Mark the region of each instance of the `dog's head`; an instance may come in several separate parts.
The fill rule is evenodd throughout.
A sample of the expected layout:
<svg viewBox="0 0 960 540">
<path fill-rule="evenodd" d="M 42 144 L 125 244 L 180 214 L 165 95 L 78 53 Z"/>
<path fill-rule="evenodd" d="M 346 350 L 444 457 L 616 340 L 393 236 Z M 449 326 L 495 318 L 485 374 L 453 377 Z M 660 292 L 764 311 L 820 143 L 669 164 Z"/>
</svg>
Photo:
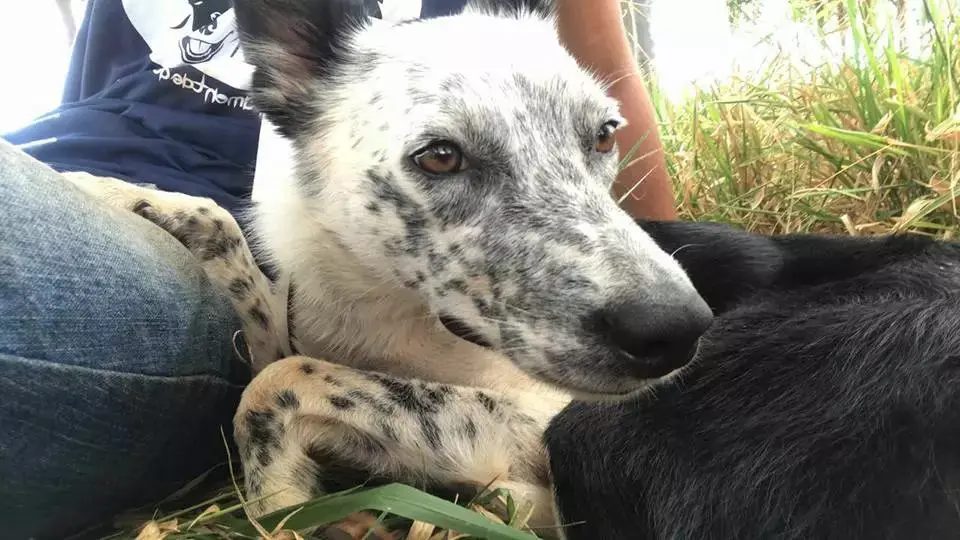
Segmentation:
<svg viewBox="0 0 960 540">
<path fill-rule="evenodd" d="M 370 271 L 399 287 L 414 291 L 449 330 L 469 341 L 500 351 L 533 376 L 583 394 L 626 394 L 688 363 L 712 314 L 675 260 L 663 251 L 617 205 L 609 192 L 619 164 L 613 133 L 625 123 L 603 86 L 575 62 L 558 40 L 549 11 L 528 1 L 500 2 L 501 8 L 471 6 L 461 15 L 395 24 L 369 21 L 362 0 L 236 0 L 245 56 L 255 67 L 254 102 L 296 147 L 300 196 L 317 201 L 317 220 Z"/>
</svg>

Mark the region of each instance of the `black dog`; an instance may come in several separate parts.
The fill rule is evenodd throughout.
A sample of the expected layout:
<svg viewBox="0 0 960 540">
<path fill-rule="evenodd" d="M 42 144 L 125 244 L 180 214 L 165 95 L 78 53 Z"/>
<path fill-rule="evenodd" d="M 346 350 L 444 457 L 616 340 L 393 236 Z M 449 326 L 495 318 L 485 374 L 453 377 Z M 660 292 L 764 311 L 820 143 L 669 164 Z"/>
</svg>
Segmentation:
<svg viewBox="0 0 960 540">
<path fill-rule="evenodd" d="M 679 249 L 676 255 L 718 317 L 702 340 L 698 358 L 682 375 L 631 402 L 609 405 L 574 403 L 555 418 L 546 436 L 560 512 L 565 523 L 587 522 L 567 529 L 569 539 L 646 538 L 956 538 L 960 529 L 960 246 L 911 236 L 864 239 L 805 236 L 761 237 L 714 224 L 640 223 L 668 253 Z"/>
</svg>

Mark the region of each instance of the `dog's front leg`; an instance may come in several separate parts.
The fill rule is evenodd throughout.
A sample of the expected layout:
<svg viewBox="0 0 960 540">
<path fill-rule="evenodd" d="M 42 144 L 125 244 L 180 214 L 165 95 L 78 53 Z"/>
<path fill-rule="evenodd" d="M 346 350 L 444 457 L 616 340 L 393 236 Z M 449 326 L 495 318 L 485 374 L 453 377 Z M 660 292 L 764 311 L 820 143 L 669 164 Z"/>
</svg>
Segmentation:
<svg viewBox="0 0 960 540">
<path fill-rule="evenodd" d="M 534 504 L 530 525 L 552 527 L 554 514 L 542 437 L 544 422 L 527 414 L 519 401 L 496 392 L 400 378 L 302 357 L 291 357 L 268 366 L 246 389 L 234 421 L 236 439 L 240 450 L 251 513 L 258 515 L 303 503 L 317 496 L 363 485 L 394 482 L 405 483 L 444 496 L 459 495 L 462 502 L 484 486 L 508 488 L 515 498 Z"/>
<path fill-rule="evenodd" d="M 209 199 L 145 188 L 114 178 L 98 177 L 82 172 L 70 172 L 63 175 L 77 187 L 110 206 L 135 213 L 154 223 L 175 237 L 195 255 L 210 281 L 228 297 L 243 324 L 244 336 L 249 350 L 254 371 L 259 371 L 269 363 L 291 354 L 285 314 L 285 296 L 275 293 L 272 284 L 259 269 L 237 222 L 227 211 Z"/>
</svg>

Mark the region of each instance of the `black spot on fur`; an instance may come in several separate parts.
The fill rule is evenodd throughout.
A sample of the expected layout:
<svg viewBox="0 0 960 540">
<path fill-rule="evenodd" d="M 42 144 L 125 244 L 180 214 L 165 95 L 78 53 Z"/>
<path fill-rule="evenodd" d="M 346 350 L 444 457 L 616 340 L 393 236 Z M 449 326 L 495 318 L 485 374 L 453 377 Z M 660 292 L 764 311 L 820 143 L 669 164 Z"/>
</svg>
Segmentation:
<svg viewBox="0 0 960 540">
<path fill-rule="evenodd" d="M 379 175 L 375 170 L 367 170 L 366 175 L 370 182 L 373 189 L 373 194 L 377 200 L 389 204 L 398 209 L 409 209 L 415 206 L 415 202 L 396 188 L 395 183 L 395 179 L 391 173 L 388 173 L 384 176 Z"/>
<path fill-rule="evenodd" d="M 447 401 L 449 396 L 453 393 L 453 389 L 449 386 L 445 385 L 438 385 L 434 386 L 428 386 L 423 390 L 427 400 L 437 407 L 444 405 Z"/>
<path fill-rule="evenodd" d="M 441 441 L 440 430 L 435 418 L 435 415 L 453 391 L 451 387 L 443 385 L 434 386 L 421 384 L 419 385 L 403 380 L 380 375 L 375 373 L 368 373 L 368 378 L 380 384 L 392 402 L 415 415 L 420 426 L 422 434 L 431 448 L 439 448 Z"/>
<path fill-rule="evenodd" d="M 481 316 L 489 318 L 495 318 L 499 314 L 493 310 L 491 304 L 487 302 L 481 298 L 474 296 L 470 296 L 471 300 L 474 306 L 480 314 Z"/>
<path fill-rule="evenodd" d="M 229 255 L 241 245 L 240 238 L 227 235 L 222 234 L 211 234 L 206 240 L 201 251 L 202 260 L 211 260 L 219 258 L 225 258 Z M 195 242 L 185 244 L 188 246 L 195 249 Z"/>
<path fill-rule="evenodd" d="M 277 405 L 281 409 L 298 409 L 300 406 L 300 402 L 295 393 L 291 390 L 287 389 L 288 390 L 283 390 L 277 393 L 275 400 Z"/>
<path fill-rule="evenodd" d="M 397 214 L 403 222 L 404 228 L 401 236 L 385 242 L 384 247 L 391 256 L 407 255 L 418 256 L 427 245 L 426 229 L 428 224 L 427 214 L 421 205 L 397 189 L 394 176 L 388 172 L 384 177 L 369 169 L 366 174 L 371 184 L 375 199 L 381 203 L 393 206 Z"/>
<path fill-rule="evenodd" d="M 324 381 L 328 384 L 335 387 L 342 387 L 342 383 L 336 378 L 330 374 L 326 374 L 325 376 L 324 374 Z"/>
<path fill-rule="evenodd" d="M 248 432 L 248 444 L 250 449 L 256 452 L 257 461 L 261 467 L 268 467 L 273 459 L 273 452 L 280 450 L 280 443 L 283 427 L 277 420 L 274 411 L 248 411 L 246 415 L 246 425 Z"/>
<path fill-rule="evenodd" d="M 453 279 L 447 281 L 443 286 L 449 291 L 454 291 L 466 295 L 467 293 L 467 286 L 465 281 L 461 279 Z"/>
<path fill-rule="evenodd" d="M 255 464 L 251 464 L 245 472 L 245 477 L 244 482 L 246 485 L 248 497 L 255 498 L 259 497 L 262 493 L 262 486 L 263 476 L 261 468 Z"/>
<path fill-rule="evenodd" d="M 347 395 L 350 398 L 360 403 L 362 403 L 374 409 L 378 413 L 384 415 L 393 415 L 395 412 L 394 408 L 389 404 L 381 401 L 366 392 L 359 390 L 350 390 Z"/>
<path fill-rule="evenodd" d="M 433 415 L 421 414 L 418 418 L 422 434 L 431 448 L 438 449 L 441 443 L 440 430 L 435 420 Z"/>
<path fill-rule="evenodd" d="M 399 237 L 393 237 L 383 241 L 383 247 L 386 254 L 391 257 L 401 257 L 405 252 L 403 241 L 403 239 Z M 394 276 L 401 280 L 400 275 L 398 270 L 394 270 Z"/>
<path fill-rule="evenodd" d="M 412 383 L 396 378 L 380 375 L 375 373 L 366 374 L 372 380 L 380 384 L 385 391 L 388 397 L 392 402 L 409 411 L 414 412 L 422 412 L 431 409 L 433 406 L 428 405 L 419 397 L 415 387 Z"/>
<path fill-rule="evenodd" d="M 447 94 L 458 92 L 464 88 L 464 76 L 461 74 L 454 74 L 441 81 L 439 88 L 440 92 Z"/>
<path fill-rule="evenodd" d="M 466 422 L 463 424 L 462 431 L 465 437 L 472 441 L 472 440 L 476 439 L 477 433 L 477 427 L 475 423 L 472 418 L 467 418 Z"/>
<path fill-rule="evenodd" d="M 317 473 L 316 481 L 322 491 L 328 493 L 341 491 L 363 485 L 368 486 L 376 486 L 388 483 L 392 480 L 373 472 L 363 464 L 370 463 L 382 458 L 384 448 L 378 441 L 367 434 L 344 425 L 337 425 L 338 439 L 338 447 L 347 449 L 342 453 L 319 445 L 307 449 L 307 456 L 316 463 Z"/>
<path fill-rule="evenodd" d="M 261 328 L 265 330 L 269 329 L 270 322 L 268 316 L 258 307 L 254 307 L 249 310 L 249 315 Z"/>
<path fill-rule="evenodd" d="M 483 406 L 489 413 L 495 413 L 497 406 L 496 401 L 487 394 L 481 391 L 476 391 L 476 398 Z"/>
<path fill-rule="evenodd" d="M 306 375 L 310 375 L 314 373 L 315 371 L 314 367 L 308 363 L 304 362 L 306 363 L 301 364 L 300 369 L 301 372 Z"/>
<path fill-rule="evenodd" d="M 481 486 L 466 483 L 446 482 L 441 485 L 429 481 L 424 485 L 422 472 L 418 470 L 400 471 L 398 477 L 388 477 L 368 469 L 364 464 L 377 461 L 385 450 L 380 443 L 368 435 L 353 429 L 345 429 L 341 441 L 349 450 L 349 454 L 331 450 L 321 446 L 315 446 L 307 449 L 307 455 L 315 462 L 317 492 L 329 493 L 342 491 L 360 486 L 372 487 L 398 481 L 405 482 L 418 487 L 435 496 L 451 501 L 470 500 L 478 495 Z"/>
<path fill-rule="evenodd" d="M 236 278 L 230 283 L 229 288 L 230 292 L 237 298 L 241 300 L 247 297 L 250 291 L 250 286 L 248 282 L 240 278 Z"/>
<path fill-rule="evenodd" d="M 381 211 L 380 205 L 375 202 L 369 202 L 365 207 L 369 212 L 373 214 L 378 215 L 382 212 Z"/>
<path fill-rule="evenodd" d="M 448 267 L 451 258 L 445 254 L 432 250 L 427 253 L 429 271 L 435 275 L 440 273 Z"/>
<path fill-rule="evenodd" d="M 199 207 L 197 210 L 199 214 L 203 215 L 207 215 L 211 212 L 210 211 L 208 208 L 204 207 Z"/>
<path fill-rule="evenodd" d="M 354 408 L 356 404 L 351 400 L 345 397 L 341 396 L 331 396 L 329 399 L 330 403 L 337 409 L 342 410 L 348 410 Z"/>
<path fill-rule="evenodd" d="M 428 93 L 416 88 L 408 88 L 408 94 L 410 95 L 412 102 L 416 105 L 426 105 L 430 104 L 434 102 L 435 98 L 432 94 Z"/>
<path fill-rule="evenodd" d="M 133 212 L 139 214 L 143 213 L 146 209 L 152 209 L 152 205 L 147 201 L 141 199 L 135 203 L 132 209 Z"/>
</svg>

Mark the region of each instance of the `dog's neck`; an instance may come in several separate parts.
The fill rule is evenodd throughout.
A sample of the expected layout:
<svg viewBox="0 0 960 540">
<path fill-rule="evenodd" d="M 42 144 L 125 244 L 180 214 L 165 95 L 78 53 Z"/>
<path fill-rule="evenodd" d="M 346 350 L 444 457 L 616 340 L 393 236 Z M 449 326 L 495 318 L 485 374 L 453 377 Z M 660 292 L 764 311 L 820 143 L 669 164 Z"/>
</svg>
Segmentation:
<svg viewBox="0 0 960 540">
<path fill-rule="evenodd" d="M 403 377 L 506 391 L 522 388 L 563 401 L 567 395 L 533 379 L 521 371 L 505 356 L 462 340 L 447 331 L 414 293 L 375 275 L 342 246 L 330 230 L 318 225 L 304 208 L 302 213 L 285 206 L 282 212 L 273 213 L 269 204 L 258 212 L 261 241 L 268 245 L 275 263 L 291 282 L 293 294 L 290 299 L 291 328 L 294 344 L 300 353 L 364 369 L 389 373 Z"/>
<path fill-rule="evenodd" d="M 331 242 L 326 246 L 328 255 L 291 272 L 291 281 L 296 284 L 292 304 L 293 333 L 300 353 L 328 358 L 357 368 L 391 373 L 398 376 L 465 386 L 483 387 L 501 391 L 537 388 L 537 394 L 552 395 L 561 393 L 533 380 L 502 355 L 460 339 L 447 331 L 414 294 L 404 288 L 385 283 L 364 270 L 348 252 Z"/>
</svg>

